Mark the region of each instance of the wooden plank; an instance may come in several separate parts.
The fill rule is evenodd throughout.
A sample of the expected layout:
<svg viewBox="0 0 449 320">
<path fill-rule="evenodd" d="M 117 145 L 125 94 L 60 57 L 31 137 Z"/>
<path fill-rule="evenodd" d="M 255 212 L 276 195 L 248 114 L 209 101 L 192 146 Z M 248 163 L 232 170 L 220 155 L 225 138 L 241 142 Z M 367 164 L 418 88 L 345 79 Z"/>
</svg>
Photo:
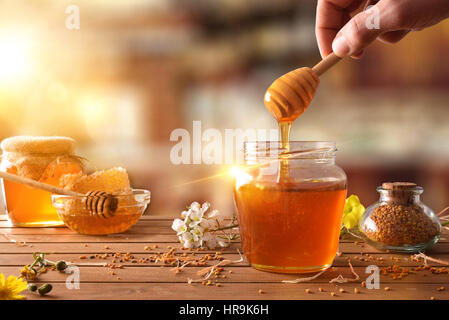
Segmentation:
<svg viewBox="0 0 449 320">
<path fill-rule="evenodd" d="M 59 240 L 60 236 L 69 236 L 67 242 L 79 242 L 83 241 L 83 237 L 86 237 L 87 241 L 94 239 L 93 236 L 83 235 L 77 233 L 65 227 L 47 228 L 28 228 L 2 227 L 0 230 L 0 243 L 5 241 L 5 236 L 11 236 L 19 241 L 34 242 L 51 242 L 50 236 L 57 236 Z M 171 230 L 171 221 L 148 221 L 141 221 L 124 233 L 102 236 L 98 236 L 101 238 L 125 238 L 129 235 L 132 235 L 133 239 L 150 234 L 155 236 L 159 235 L 166 236 L 163 241 L 171 241 L 165 239 L 176 239 L 176 236 L 173 230 Z M 363 241 L 362 241 L 353 237 L 351 238 L 340 239 L 340 243 L 350 243 L 359 242 L 360 247 L 363 248 Z M 443 237 L 439 242 L 439 244 L 443 244 L 449 249 L 449 239 Z M 29 236 L 28 240 L 22 240 L 25 236 Z"/>
<path fill-rule="evenodd" d="M 171 228 L 172 221 L 140 221 L 125 232 L 120 234 L 140 234 L 144 235 L 149 234 L 155 234 L 174 235 L 175 233 Z M 4 234 L 9 235 L 73 235 L 77 235 L 77 233 L 65 227 L 39 228 L 25 228 L 7 227 L 3 226 L 5 227 L 0 227 L 0 235 Z M 341 239 L 340 242 L 343 243 L 351 243 L 361 239 Z M 239 230 L 235 229 L 236 233 Z"/>
<path fill-rule="evenodd" d="M 138 234 L 126 233 L 101 236 L 89 236 L 77 234 L 76 233 L 60 235 L 11 235 L 0 233 L 0 243 L 7 243 L 13 240 L 30 244 L 41 243 L 93 243 L 97 242 L 106 243 L 150 243 L 154 242 L 163 243 L 178 243 L 178 240 L 175 234 Z M 380 253 L 384 252 L 362 243 L 357 244 L 350 242 L 340 243 L 340 251 L 347 253 Z M 427 252 L 431 254 L 438 253 L 445 253 L 449 252 L 449 243 L 441 242 Z"/>
<path fill-rule="evenodd" d="M 0 233 L 0 243 L 6 243 L 10 242 L 9 238 L 18 242 L 35 243 L 54 243 L 58 242 L 69 243 L 89 243 L 100 242 L 104 243 L 107 242 L 111 243 L 122 242 L 134 242 L 138 243 L 155 242 L 162 242 L 173 243 L 178 241 L 176 234 L 144 234 L 146 235 L 138 234 L 131 234 L 125 233 L 97 236 L 83 235 L 74 233 L 62 235 L 42 235 L 38 234 L 28 235 L 14 235 L 8 236 L 8 234 Z"/>
<path fill-rule="evenodd" d="M 81 283 L 79 290 L 68 290 L 64 283 L 55 283 L 51 294 L 42 297 L 36 294 L 26 292 L 25 296 L 29 299 L 49 300 L 64 299 L 99 300 L 117 299 L 128 300 L 132 299 L 155 300 L 177 300 L 181 299 L 204 300 L 256 300 L 265 299 L 274 300 L 278 299 L 289 300 L 314 300 L 318 299 L 329 300 L 377 300 L 390 299 L 395 300 L 428 299 L 432 297 L 441 300 L 448 300 L 449 296 L 447 291 L 436 291 L 436 284 L 418 284 L 400 283 L 390 286 L 392 291 L 378 290 L 369 290 L 353 284 L 339 287 L 330 284 L 323 284 L 311 283 L 298 285 L 269 283 L 239 283 L 225 284 L 221 287 L 205 286 L 199 284 L 191 285 L 180 283 L 102 283 L 100 287 L 98 283 Z M 340 287 L 348 288 L 346 293 L 338 293 Z M 360 294 L 353 293 L 354 287 L 359 288 Z M 305 288 L 309 288 L 314 293 L 310 294 L 305 292 Z M 336 292 L 337 296 L 331 296 L 329 292 Z M 325 292 L 318 292 L 319 287 L 323 288 Z M 261 288 L 263 294 L 258 293 Z"/>
<path fill-rule="evenodd" d="M 13 227 L 9 228 L 0 228 L 0 234 L 15 235 L 43 235 L 47 236 L 74 235 L 78 234 L 68 228 L 63 227 L 53 228 L 18 228 Z M 173 235 L 176 233 L 167 226 L 136 225 L 125 232 L 120 234 L 137 234 L 141 235 L 152 234 L 156 234 Z"/>
<path fill-rule="evenodd" d="M 352 242 L 349 242 L 345 243 L 340 243 L 340 250 L 341 252 L 350 253 L 386 253 L 385 251 L 379 250 L 372 247 L 366 244 L 361 242 L 356 245 L 356 244 Z M 441 242 L 436 245 L 432 248 L 426 251 L 429 255 L 437 253 L 445 253 L 449 252 L 449 243 Z"/>
<path fill-rule="evenodd" d="M 142 218 L 141 216 L 140 221 L 145 220 L 154 220 L 165 221 L 172 220 L 180 216 L 178 215 L 165 215 L 161 216 L 153 215 L 142 215 Z M 6 221 L 8 220 L 6 214 L 0 214 L 0 221 Z"/>
<path fill-rule="evenodd" d="M 177 274 L 169 267 L 130 266 L 123 269 L 116 269 L 112 270 L 108 268 L 95 266 L 81 266 L 79 275 L 82 283 L 90 282 L 105 283 L 118 283 L 122 282 L 131 283 L 183 283 L 187 284 L 188 279 L 203 280 L 196 273 L 204 268 L 198 267 L 185 267 L 182 272 Z M 274 283 L 283 284 L 282 280 L 293 280 L 300 278 L 308 277 L 310 275 L 279 274 L 259 271 L 249 267 L 235 267 L 227 266 L 221 275 L 227 276 L 224 278 L 214 278 L 213 276 L 209 278 L 213 283 Z M 432 275 L 429 271 L 423 271 L 416 274 L 412 274 L 399 280 L 394 280 L 388 276 L 380 276 L 380 285 L 392 287 L 397 284 L 435 284 L 435 291 L 449 281 L 449 274 Z M 311 283 L 316 283 L 329 284 L 330 280 L 335 278 L 340 274 L 348 278 L 355 278 L 348 267 L 342 267 L 335 270 L 329 270 L 315 279 L 306 283 L 301 283 L 297 285 L 300 287 L 306 287 Z M 46 282 L 54 283 L 67 281 L 68 274 L 53 271 L 41 275 L 39 279 L 39 283 Z M 341 288 L 355 287 L 360 287 L 362 282 L 368 277 L 363 267 L 355 267 L 354 270 L 360 277 L 360 281 L 353 283 L 338 284 Z M 0 267 L 0 273 L 7 275 L 18 274 L 18 267 Z M 228 274 L 230 269 L 233 274 Z M 110 274 L 113 270 L 114 274 Z"/>
<path fill-rule="evenodd" d="M 93 258 L 89 258 L 94 254 L 87 254 L 60 253 L 48 255 L 48 259 L 52 261 L 64 260 L 73 263 L 83 265 L 91 263 L 112 263 L 113 257 L 108 257 L 107 259 Z M 0 266 L 13 266 L 20 267 L 33 262 L 32 254 L 0 254 Z M 135 263 L 123 261 L 121 263 L 117 258 L 115 264 L 119 264 L 124 266 L 139 267 L 153 267 L 151 266 L 159 267 L 165 264 L 161 262 L 155 263 L 141 263 L 139 262 Z M 229 253 L 221 255 L 226 259 L 234 261 L 240 260 L 240 256 L 236 253 Z M 136 253 L 137 254 L 132 253 L 137 261 L 142 258 L 148 258 L 149 256 L 155 254 L 146 253 L 148 254 Z M 233 265 L 235 266 L 249 266 L 249 264 L 245 261 Z M 219 261 L 211 260 L 208 265 L 213 265 Z M 347 262 L 345 265 L 342 260 L 340 266 L 347 266 Z M 81 259 L 80 256 L 85 256 L 85 259 Z M 200 257 L 204 255 L 204 254 L 196 256 Z"/>
<path fill-rule="evenodd" d="M 134 226 L 160 226 L 168 228 L 172 228 L 171 227 L 173 220 L 162 220 L 144 219 L 140 219 L 136 225 Z M 47 230 L 58 229 L 69 229 L 65 226 L 60 226 L 56 227 L 31 227 L 27 228 L 23 227 L 14 227 L 14 229 L 34 230 L 49 229 Z M 4 228 L 12 228 L 11 224 L 7 221 L 0 221 L 0 231 Z"/>
<path fill-rule="evenodd" d="M 50 237 L 57 236 L 58 238 L 61 236 L 77 236 L 76 240 L 68 240 L 71 242 L 78 242 L 82 241 L 82 237 L 87 237 L 86 241 L 91 242 L 92 236 L 81 235 L 65 227 L 60 227 L 56 228 L 0 228 L 0 242 L 3 242 L 5 233 L 9 237 L 16 239 L 20 236 L 20 239 L 30 236 L 28 240 L 19 240 L 17 241 L 36 242 L 45 242 L 43 241 L 39 241 L 39 236 L 45 236 L 46 241 L 52 242 Z M 148 222 L 144 224 L 137 224 L 127 231 L 120 234 L 104 236 L 99 237 L 108 237 L 112 238 L 121 237 L 125 238 L 128 235 L 132 235 L 133 239 L 139 238 L 140 236 L 145 237 L 149 235 L 167 236 L 164 238 L 158 238 L 162 241 L 175 241 L 176 237 L 174 231 L 167 225 L 160 225 L 156 226 L 148 225 Z M 439 245 L 444 244 L 449 251 L 449 241 L 444 239 L 439 241 Z M 354 240 L 344 239 L 346 240 L 340 240 L 340 243 L 354 243 Z M 361 240 L 358 240 L 361 249 L 365 246 Z M 376 250 L 366 249 L 365 252 L 377 252 Z M 149 223 L 155 222 L 154 220 Z M 159 224 L 162 221 L 158 221 Z"/>
<path fill-rule="evenodd" d="M 384 258 L 384 263 L 377 261 L 361 261 L 355 258 L 360 256 L 349 254 L 344 254 L 340 257 L 336 257 L 333 263 L 334 267 L 348 267 L 347 257 L 351 257 L 351 264 L 356 267 L 373 265 L 377 265 L 381 268 L 387 266 L 393 265 L 393 264 L 404 267 L 411 267 L 422 266 L 423 263 L 411 261 L 409 255 L 393 254 L 372 254 L 373 258 Z M 105 259 L 94 258 L 90 260 L 90 257 L 96 254 L 102 254 L 116 252 L 116 250 L 106 250 L 102 247 L 99 251 L 91 251 L 80 253 L 57 253 L 49 255 L 48 258 L 53 261 L 62 260 L 75 263 L 89 263 L 93 262 L 97 263 L 108 262 L 112 262 L 112 256 Z M 0 266 L 22 266 L 31 263 L 33 259 L 31 253 L 18 253 L 14 254 L 8 253 L 0 254 Z M 139 252 L 129 251 L 134 255 L 135 259 L 147 258 L 151 255 L 155 255 L 155 251 L 147 251 L 140 248 Z M 241 257 L 233 250 L 227 249 L 222 255 L 225 259 L 229 259 L 235 261 Z M 115 262 L 127 266 L 150 266 L 155 263 L 136 264 L 129 262 L 121 262 L 118 260 Z M 437 259 L 447 259 L 447 254 L 436 254 L 431 256 Z M 443 265 L 430 261 L 429 266 L 441 267 Z M 213 251 L 197 253 L 196 256 L 202 256 Z M 250 266 L 246 261 L 236 265 L 240 266 Z M 87 259 L 81 259 L 80 256 L 85 256 Z M 163 265 L 161 262 L 155 265 Z M 181 253 L 185 251 L 177 251 Z M 211 263 L 215 263 L 213 260 Z"/>
<path fill-rule="evenodd" d="M 140 220 L 151 220 L 168 221 L 173 221 L 173 219 L 178 218 L 179 218 L 180 214 L 175 214 L 177 215 L 160 215 L 162 216 L 154 215 L 146 215 L 141 217 Z"/>
<path fill-rule="evenodd" d="M 31 253 L 36 251 L 60 253 L 68 252 L 77 253 L 102 253 L 115 251 L 120 252 L 147 253 L 148 251 L 144 250 L 144 246 L 151 246 L 156 245 L 161 252 L 167 249 L 167 245 L 177 248 L 181 247 L 178 241 L 166 242 L 158 242 L 151 239 L 142 239 L 138 242 L 111 242 L 108 237 L 101 237 L 101 239 L 95 242 L 87 241 L 69 243 L 57 242 L 50 242 L 28 243 L 24 246 L 20 246 L 14 243 L 6 242 L 0 243 L 0 253 Z M 368 246 L 362 248 L 360 245 L 356 246 L 352 243 L 341 243 L 339 250 L 347 255 L 357 256 L 361 257 L 361 253 L 373 255 L 378 255 L 389 258 L 390 256 L 386 253 L 372 248 Z M 445 258 L 443 254 L 447 253 L 444 247 L 448 245 L 438 244 L 426 253 L 433 257 L 439 257 L 449 262 L 449 258 Z M 240 248 L 240 244 L 235 242 L 226 250 L 235 252 L 237 248 Z M 407 254 L 398 254 L 398 256 L 403 256 L 408 259 L 411 255 Z M 109 245 L 110 250 L 105 250 L 104 245 Z M 89 240 L 90 236 L 83 239 Z M 211 250 L 210 252 L 214 252 L 217 250 Z"/>
<path fill-rule="evenodd" d="M 147 217 L 146 219 L 142 219 L 134 226 L 126 232 L 121 234 L 122 235 L 127 234 L 143 234 L 141 235 L 149 234 L 172 235 L 175 233 L 171 230 L 172 217 L 165 217 L 162 219 L 155 219 L 151 217 Z M 39 228 L 22 228 L 10 227 L 6 221 L 0 221 L 0 235 L 4 234 L 11 235 L 57 235 L 55 236 L 64 235 L 72 235 L 81 236 L 65 227 Z M 361 240 L 351 236 L 346 236 L 340 240 L 340 243 L 350 243 L 356 241 L 362 242 Z M 440 239 L 440 243 L 449 243 L 449 236 L 446 231 Z M 29 241 L 32 242 L 35 237 L 31 237 Z M 119 236 L 121 235 L 109 235 L 110 237 Z M 0 243 L 2 240 L 0 236 Z M 80 239 L 75 241 L 81 241 Z"/>
<path fill-rule="evenodd" d="M 0 243 L 0 254 L 5 253 L 9 254 L 22 253 L 31 253 L 37 251 L 44 252 L 65 253 L 63 252 L 80 253 L 93 253 L 118 252 L 147 253 L 149 252 L 144 249 L 145 246 L 152 246 L 156 245 L 159 247 L 156 249 L 162 252 L 167 250 L 168 245 L 178 248 L 180 246 L 179 242 L 149 242 L 127 243 L 112 243 L 106 241 L 102 242 L 89 243 L 87 242 L 71 243 L 37 243 L 27 244 L 23 247 L 13 243 Z M 233 243 L 230 247 L 225 250 L 236 252 L 236 249 L 241 247 L 239 243 Z M 209 251 L 200 251 L 203 252 L 215 252 L 218 250 L 211 250 Z M 110 249 L 106 250 L 104 245 L 108 245 Z"/>
</svg>

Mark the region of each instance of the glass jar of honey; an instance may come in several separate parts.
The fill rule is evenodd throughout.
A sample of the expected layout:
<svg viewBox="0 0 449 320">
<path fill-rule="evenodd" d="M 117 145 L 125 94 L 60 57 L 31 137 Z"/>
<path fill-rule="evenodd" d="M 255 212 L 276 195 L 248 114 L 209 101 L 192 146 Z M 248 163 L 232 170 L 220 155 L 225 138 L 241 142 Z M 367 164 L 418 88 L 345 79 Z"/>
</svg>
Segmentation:
<svg viewBox="0 0 449 320">
<path fill-rule="evenodd" d="M 0 170 L 44 183 L 58 186 L 61 175 L 69 173 L 76 173 L 84 170 L 82 162 L 74 154 L 75 140 L 65 137 L 41 137 L 18 136 L 8 138 L 2 141 L 1 146 L 3 152 Z M 2 188 L 8 219 L 12 225 L 23 227 L 36 227 L 64 225 L 52 204 L 50 192 L 32 188 L 18 183 L 2 179 Z"/>
<path fill-rule="evenodd" d="M 343 170 L 335 165 L 336 146 L 334 142 L 289 142 L 288 150 L 279 142 L 246 142 L 244 146 L 245 165 L 235 175 L 234 199 L 237 208 L 242 246 L 247 259 L 253 267 L 260 270 L 284 273 L 303 273 L 320 271 L 330 267 L 337 252 L 342 218 L 346 195 L 346 176 Z"/>
</svg>

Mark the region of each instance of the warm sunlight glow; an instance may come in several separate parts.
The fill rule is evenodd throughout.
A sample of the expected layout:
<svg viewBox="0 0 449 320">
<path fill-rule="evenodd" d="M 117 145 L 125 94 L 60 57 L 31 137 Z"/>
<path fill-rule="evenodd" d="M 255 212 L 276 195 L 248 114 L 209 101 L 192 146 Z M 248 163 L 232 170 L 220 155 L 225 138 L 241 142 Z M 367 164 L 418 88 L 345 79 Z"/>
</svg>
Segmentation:
<svg viewBox="0 0 449 320">
<path fill-rule="evenodd" d="M 252 180 L 252 176 L 249 174 L 243 169 L 239 167 L 235 166 L 234 166 L 229 170 L 229 174 L 235 178 L 235 186 L 237 190 L 241 185 L 243 185 L 248 183 Z"/>
<path fill-rule="evenodd" d="M 85 122 L 86 130 L 91 138 L 98 139 L 102 139 L 106 138 L 110 135 L 111 127 L 111 121 L 112 123 L 111 115 L 108 109 L 106 99 L 100 97 L 92 94 L 89 94 L 80 99 L 80 107 L 79 109 Z"/>
<path fill-rule="evenodd" d="M 234 166 L 229 170 L 229 174 L 235 178 L 238 176 L 241 171 L 239 167 Z"/>
<path fill-rule="evenodd" d="M 18 36 L 6 35 L 0 34 L 0 82 L 8 82 L 21 80 L 30 74 L 33 68 L 33 62 L 31 56 L 31 44 L 28 39 Z"/>
</svg>

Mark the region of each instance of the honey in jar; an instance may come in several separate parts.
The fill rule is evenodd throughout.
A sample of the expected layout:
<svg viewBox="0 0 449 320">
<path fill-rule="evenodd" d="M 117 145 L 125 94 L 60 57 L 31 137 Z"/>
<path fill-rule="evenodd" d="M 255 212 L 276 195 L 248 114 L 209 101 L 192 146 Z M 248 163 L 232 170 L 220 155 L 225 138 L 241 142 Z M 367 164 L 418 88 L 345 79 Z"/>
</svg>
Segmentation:
<svg viewBox="0 0 449 320">
<path fill-rule="evenodd" d="M 18 136 L 8 138 L 2 141 L 1 146 L 3 152 L 0 170 L 44 183 L 58 186 L 61 175 L 69 173 L 75 173 L 83 171 L 83 164 L 74 154 L 75 141 L 67 137 L 49 137 Z M 12 225 L 23 227 L 36 227 L 64 225 L 52 204 L 51 193 L 2 179 L 2 189 L 8 218 Z"/>
<path fill-rule="evenodd" d="M 245 147 L 245 165 L 236 176 L 234 194 L 237 209 L 243 250 L 248 260 L 254 268 L 267 271 L 287 273 L 302 273 L 319 271 L 330 267 L 338 249 L 340 229 L 346 194 L 346 176 L 341 168 L 335 165 L 335 142 L 289 142 L 289 158 L 287 159 L 281 142 L 246 142 Z M 284 165 L 288 160 L 288 167 Z"/>
</svg>

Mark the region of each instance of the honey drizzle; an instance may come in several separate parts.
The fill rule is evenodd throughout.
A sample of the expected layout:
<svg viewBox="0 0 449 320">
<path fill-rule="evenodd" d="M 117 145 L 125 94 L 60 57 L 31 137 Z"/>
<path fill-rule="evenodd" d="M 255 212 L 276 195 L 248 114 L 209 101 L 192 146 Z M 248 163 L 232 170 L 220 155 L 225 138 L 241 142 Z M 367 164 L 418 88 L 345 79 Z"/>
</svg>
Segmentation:
<svg viewBox="0 0 449 320">
<path fill-rule="evenodd" d="M 282 150 L 280 153 L 279 171 L 277 180 L 278 182 L 290 180 L 289 167 L 289 158 L 288 154 L 290 150 L 290 143 L 289 145 L 292 122 L 278 122 L 279 131 L 281 142 L 281 146 Z"/>
</svg>

